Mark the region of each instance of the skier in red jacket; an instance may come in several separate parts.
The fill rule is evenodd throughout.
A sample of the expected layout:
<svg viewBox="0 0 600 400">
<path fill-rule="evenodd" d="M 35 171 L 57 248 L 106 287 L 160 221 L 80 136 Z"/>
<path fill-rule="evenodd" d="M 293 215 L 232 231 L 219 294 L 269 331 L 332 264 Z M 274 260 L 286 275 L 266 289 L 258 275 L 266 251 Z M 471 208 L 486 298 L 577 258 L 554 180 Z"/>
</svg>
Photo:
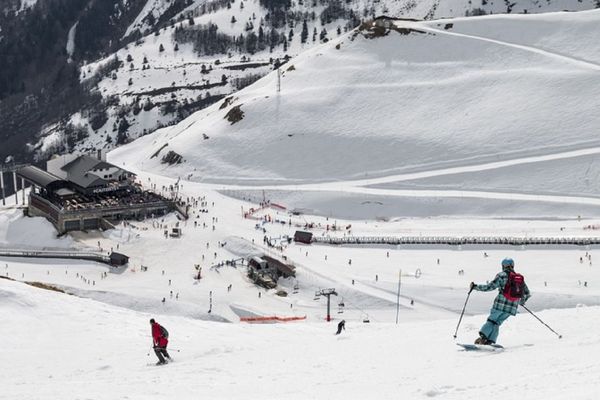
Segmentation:
<svg viewBox="0 0 600 400">
<path fill-rule="evenodd" d="M 156 365 L 166 364 L 165 356 L 169 361 L 173 361 L 172 360 L 166 349 L 168 342 L 168 333 L 164 327 L 157 323 L 154 319 L 150 319 L 151 328 L 153 341 L 153 346 L 155 353 L 159 360 Z"/>
</svg>

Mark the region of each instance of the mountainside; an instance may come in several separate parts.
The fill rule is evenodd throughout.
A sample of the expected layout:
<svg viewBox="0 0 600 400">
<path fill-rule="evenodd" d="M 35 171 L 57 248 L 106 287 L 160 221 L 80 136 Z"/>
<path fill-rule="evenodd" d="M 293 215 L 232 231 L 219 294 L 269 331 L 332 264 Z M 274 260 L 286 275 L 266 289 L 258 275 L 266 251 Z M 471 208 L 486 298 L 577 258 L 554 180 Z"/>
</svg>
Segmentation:
<svg viewBox="0 0 600 400">
<path fill-rule="evenodd" d="M 26 146 L 27 142 L 35 143 L 37 135 L 48 125 L 55 123 L 64 123 L 64 118 L 82 109 L 88 109 L 101 101 L 101 96 L 79 81 L 80 63 L 87 58 L 95 59 L 116 50 L 119 39 L 125 31 L 131 19 L 137 15 L 143 4 L 143 0 L 117 0 L 101 1 L 79 0 L 42 0 L 37 2 L 31 1 L 15 1 L 4 4 L 0 14 L 0 141 L 0 162 L 10 154 L 20 162 L 32 159 L 32 149 Z M 71 143 L 83 139 L 82 133 L 70 131 L 67 140 Z"/>
<path fill-rule="evenodd" d="M 5 5 L 0 17 L 0 26 L 3 33 L 0 44 L 0 65 L 0 125 L 4 145 L 0 151 L 0 160 L 10 154 L 23 161 L 34 155 L 40 160 L 66 147 L 70 150 L 83 150 L 101 147 L 111 148 L 163 126 L 172 124 L 264 76 L 287 56 L 294 56 L 315 45 L 335 38 L 369 18 L 383 14 L 423 19 L 491 13 L 531 13 L 564 10 L 579 10 L 597 7 L 597 0 L 535 0 L 482 2 L 481 6 L 466 0 L 439 1 L 390 0 L 382 1 L 354 0 L 350 1 L 324 0 L 310 2 L 254 0 L 250 1 L 200 0 L 109 0 L 100 2 L 83 0 L 46 0 L 42 1 L 13 1 Z"/>
<path fill-rule="evenodd" d="M 306 190 L 346 190 L 367 195 L 415 196 L 404 189 L 449 190 L 445 196 L 458 196 L 452 190 L 475 190 L 597 197 L 600 171 L 592 156 L 599 152 L 597 130 L 600 120 L 595 111 L 600 105 L 594 81 L 600 69 L 600 54 L 594 40 L 599 34 L 600 11 L 529 16 L 493 16 L 426 22 L 380 20 L 308 51 L 282 67 L 281 92 L 277 91 L 277 72 L 174 126 L 159 131 L 114 152 L 114 158 L 163 174 L 206 182 L 266 185 L 271 189 L 294 189 L 293 185 L 304 183 Z M 171 166 L 161 159 L 170 151 L 182 156 L 183 162 Z M 343 188 L 339 180 L 354 180 Z M 515 172 L 509 166 L 528 166 Z M 329 186 L 308 183 L 331 181 Z M 559 164 L 568 158 L 568 165 Z M 410 176 L 417 171 L 427 172 Z"/>
</svg>

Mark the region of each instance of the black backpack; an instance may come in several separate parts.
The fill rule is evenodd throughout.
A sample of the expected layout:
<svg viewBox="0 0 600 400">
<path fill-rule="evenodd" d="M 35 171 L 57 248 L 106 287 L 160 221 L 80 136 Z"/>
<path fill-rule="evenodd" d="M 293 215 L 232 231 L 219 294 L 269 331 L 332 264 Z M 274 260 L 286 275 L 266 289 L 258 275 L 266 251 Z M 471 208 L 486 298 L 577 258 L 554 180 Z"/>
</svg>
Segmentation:
<svg viewBox="0 0 600 400">
<path fill-rule="evenodd" d="M 168 331 L 161 325 L 159 325 L 162 337 L 165 337 L 163 338 L 168 339 L 169 335 Z"/>
</svg>

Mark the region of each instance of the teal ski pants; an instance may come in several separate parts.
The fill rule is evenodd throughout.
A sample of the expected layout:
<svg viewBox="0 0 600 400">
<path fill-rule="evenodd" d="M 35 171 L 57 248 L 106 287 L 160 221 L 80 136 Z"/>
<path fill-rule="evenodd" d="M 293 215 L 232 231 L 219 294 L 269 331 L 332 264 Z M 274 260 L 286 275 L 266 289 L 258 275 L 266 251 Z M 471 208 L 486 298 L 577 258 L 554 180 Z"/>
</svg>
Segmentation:
<svg viewBox="0 0 600 400">
<path fill-rule="evenodd" d="M 494 309 L 492 309 L 490 314 L 486 322 L 480 330 L 480 334 L 482 334 L 489 340 L 496 343 L 499 333 L 499 326 L 512 314 Z"/>
</svg>

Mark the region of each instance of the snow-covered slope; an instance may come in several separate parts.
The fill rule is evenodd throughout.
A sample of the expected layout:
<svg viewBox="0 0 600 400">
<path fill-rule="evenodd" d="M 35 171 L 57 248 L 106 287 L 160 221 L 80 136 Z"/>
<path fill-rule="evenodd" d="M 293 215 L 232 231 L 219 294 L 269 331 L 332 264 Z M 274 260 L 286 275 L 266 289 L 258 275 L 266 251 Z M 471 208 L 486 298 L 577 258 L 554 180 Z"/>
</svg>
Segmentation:
<svg viewBox="0 0 600 400">
<path fill-rule="evenodd" d="M 56 237 L 55 229 L 51 223 L 45 219 L 40 217 L 30 218 L 23 218 L 23 214 L 21 210 L 17 209 L 4 209 L 0 215 L 0 248 L 21 248 L 25 247 L 46 248 L 67 248 L 72 247 L 73 243 L 72 239 L 68 236 L 60 238 Z"/>
<path fill-rule="evenodd" d="M 163 130 L 132 145 L 140 150 L 138 159 L 159 167 L 159 160 L 150 160 L 149 156 L 164 144 L 185 157 L 187 163 L 171 169 L 181 176 L 196 169 L 198 178 L 219 181 L 228 178 L 314 180 L 326 180 L 387 174 L 396 171 L 475 160 L 506 158 L 546 151 L 541 149 L 582 147 L 595 143 L 600 120 L 593 111 L 598 105 L 597 87 L 590 84 L 600 70 L 595 61 L 600 55 L 595 45 L 600 13 L 595 12 L 522 17 L 489 17 L 436 23 L 396 22 L 398 28 L 412 30 L 408 35 L 393 30 L 385 37 L 371 39 L 352 34 L 307 52 L 284 67 L 281 92 L 277 93 L 276 72 L 234 96 L 233 101 L 219 104 L 198 113 L 174 127 Z M 233 124 L 224 117 L 236 106 L 245 114 L 240 121 Z M 537 35 L 537 26 L 547 27 L 554 22 L 556 30 L 543 35 Z M 574 51 L 567 45 L 576 40 L 580 44 Z M 568 31 L 561 29 L 566 22 L 574 27 Z M 511 31 L 509 38 L 503 39 L 503 30 Z M 454 24 L 456 28 L 444 29 L 445 24 Z M 210 140 L 203 139 L 202 132 L 210 136 Z"/>
<path fill-rule="evenodd" d="M 191 113 L 206 106 L 235 91 L 272 70 L 274 59 L 296 55 L 322 42 L 336 38 L 362 21 L 379 15 L 423 19 L 458 17 L 469 15 L 509 13 L 539 13 L 566 10 L 573 11 L 590 9 L 599 6 L 595 0 L 518 0 L 513 2 L 491 1 L 475 4 L 469 0 L 427 0 L 423 1 L 405 0 L 372 1 L 368 0 L 301 2 L 291 2 L 285 6 L 259 0 L 232 2 L 195 0 L 190 2 L 158 0 L 148 0 L 125 32 L 125 37 L 136 37 L 136 40 L 104 58 L 82 66 L 82 80 L 102 95 L 103 101 L 72 115 L 69 120 L 47 127 L 40 135 L 40 141 L 30 147 L 42 158 L 60 150 L 64 142 L 63 135 L 69 136 L 71 150 L 89 150 L 97 148 L 110 148 L 181 120 Z M 209 24 L 216 24 L 219 34 L 228 35 L 243 44 L 238 47 L 234 46 L 204 54 L 194 50 L 191 42 L 186 42 L 176 30 L 190 31 Z M 261 29 L 268 38 L 269 45 L 263 50 L 252 49 L 248 36 L 253 34 L 261 38 Z M 307 38 L 303 41 L 301 33 L 306 20 Z M 201 64 L 211 70 L 201 72 Z M 241 63 L 247 64 L 240 70 Z M 100 73 L 99 66 L 104 66 Z"/>
<path fill-rule="evenodd" d="M 507 349 L 500 353 L 465 353 L 452 343 L 452 335 L 456 320 L 395 325 L 349 323 L 341 336 L 334 336 L 334 325 L 320 324 L 266 325 L 262 326 L 222 324 L 136 312 L 0 279 L 0 310 L 10 331 L 3 339 L 3 361 L 0 366 L 3 381 L 2 396 L 13 399 L 65 398 L 191 399 L 200 396 L 215 399 L 317 398 L 340 399 L 370 398 L 387 399 L 402 397 L 412 399 L 442 396 L 449 399 L 480 399 L 483 392 L 499 391 L 509 398 L 592 399 L 599 389 L 600 362 L 594 355 L 600 352 L 600 340 L 597 335 L 596 307 L 544 312 L 539 315 L 553 326 L 560 324 L 564 338 L 560 341 L 529 315 L 520 315 L 508 321 L 503 328 L 503 342 Z M 153 317 L 169 329 L 171 354 L 176 362 L 163 367 L 154 367 L 155 356 L 151 352 L 149 317 Z M 466 317 L 463 323 L 462 336 L 473 336 L 485 316 Z"/>
<path fill-rule="evenodd" d="M 597 196 L 598 171 L 593 158 L 600 151 L 597 133 L 600 121 L 595 111 L 600 105 L 595 79 L 600 71 L 600 54 L 595 40 L 599 33 L 600 11 L 523 16 L 491 16 L 427 22 L 398 21 L 387 35 L 368 39 L 379 29 L 369 26 L 301 54 L 282 68 L 281 89 L 278 93 L 276 72 L 213 107 L 199 112 L 177 125 L 143 138 L 113 153 L 115 158 L 160 173 L 208 182 L 268 185 L 272 183 L 280 185 L 353 179 L 353 186 L 373 186 L 380 189 L 400 188 L 476 190 Z M 173 166 L 161 164 L 161 156 L 150 158 L 161 148 L 183 155 L 184 163 Z M 530 176 L 531 167 L 539 165 L 534 181 Z M 582 177 L 576 185 L 568 176 Z M 343 189 L 334 182 L 328 190 Z M 422 170 L 423 175 L 406 174 Z"/>
</svg>

